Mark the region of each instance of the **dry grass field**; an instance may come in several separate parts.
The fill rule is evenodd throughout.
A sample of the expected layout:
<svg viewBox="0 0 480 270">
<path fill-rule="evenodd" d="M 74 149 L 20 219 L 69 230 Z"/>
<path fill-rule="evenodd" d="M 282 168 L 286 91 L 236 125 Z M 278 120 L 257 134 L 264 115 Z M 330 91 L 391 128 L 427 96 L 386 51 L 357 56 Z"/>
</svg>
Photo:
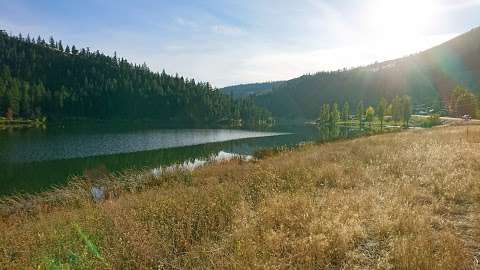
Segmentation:
<svg viewBox="0 0 480 270">
<path fill-rule="evenodd" d="M 456 126 L 388 134 L 318 145 L 309 145 L 253 162 L 232 161 L 206 166 L 193 172 L 178 172 L 159 177 L 137 173 L 115 176 L 105 180 L 109 199 L 96 205 L 88 197 L 88 182 L 79 182 L 64 189 L 35 197 L 5 199 L 0 206 L 0 269 L 440 269 L 480 269 L 480 126 Z"/>
</svg>

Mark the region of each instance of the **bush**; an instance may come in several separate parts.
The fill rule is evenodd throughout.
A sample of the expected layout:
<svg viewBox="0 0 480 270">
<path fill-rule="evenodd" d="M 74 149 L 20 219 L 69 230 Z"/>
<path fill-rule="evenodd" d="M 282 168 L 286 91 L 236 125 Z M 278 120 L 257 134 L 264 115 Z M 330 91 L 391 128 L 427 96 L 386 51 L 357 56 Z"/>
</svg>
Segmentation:
<svg viewBox="0 0 480 270">
<path fill-rule="evenodd" d="M 433 114 L 429 116 L 425 122 L 423 122 L 421 126 L 425 128 L 430 128 L 434 126 L 437 126 L 442 124 L 442 121 L 440 119 L 440 115 L 438 114 Z"/>
</svg>

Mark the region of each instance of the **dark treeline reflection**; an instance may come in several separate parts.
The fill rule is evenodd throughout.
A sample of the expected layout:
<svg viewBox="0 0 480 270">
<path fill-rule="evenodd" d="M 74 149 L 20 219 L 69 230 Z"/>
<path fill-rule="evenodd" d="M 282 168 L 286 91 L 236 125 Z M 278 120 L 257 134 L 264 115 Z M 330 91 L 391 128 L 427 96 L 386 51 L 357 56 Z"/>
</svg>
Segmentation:
<svg viewBox="0 0 480 270">
<path fill-rule="evenodd" d="M 191 161 L 198 159 L 206 159 L 222 151 L 230 153 L 249 155 L 260 149 L 271 148 L 283 146 L 293 146 L 303 142 L 314 141 L 328 141 L 337 138 L 345 138 L 359 135 L 359 130 L 345 127 L 311 127 L 289 127 L 279 128 L 275 131 L 289 133 L 279 136 L 242 139 L 238 140 L 164 149 L 107 155 L 30 162 L 14 161 L 8 161 L 8 157 L 0 158 L 0 195 L 6 195 L 21 192 L 32 193 L 47 190 L 53 186 L 62 186 L 73 176 L 78 176 L 116 172 L 120 172 L 128 170 L 148 169 Z M 4 140 L 0 142 L 0 149 L 7 149 L 9 141 L 4 137 L 21 136 L 23 134 L 12 133 L 3 136 Z M 22 139 L 26 143 L 33 138 L 23 135 Z M 90 134 L 93 131 L 85 131 Z M 40 136 L 34 132 L 36 137 Z"/>
</svg>

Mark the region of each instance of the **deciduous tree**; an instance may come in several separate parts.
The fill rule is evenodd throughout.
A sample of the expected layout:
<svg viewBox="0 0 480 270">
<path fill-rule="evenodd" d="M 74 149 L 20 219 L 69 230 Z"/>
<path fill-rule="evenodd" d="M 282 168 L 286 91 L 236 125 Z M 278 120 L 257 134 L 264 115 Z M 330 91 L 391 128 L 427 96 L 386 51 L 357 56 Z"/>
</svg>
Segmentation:
<svg viewBox="0 0 480 270">
<path fill-rule="evenodd" d="M 383 123 L 384 121 L 387 104 L 387 101 L 382 97 L 379 102 L 377 113 L 379 119 L 380 121 L 382 131 L 383 129 Z"/>
<path fill-rule="evenodd" d="M 459 86 L 454 89 L 450 98 L 450 109 L 453 114 L 458 117 L 461 117 L 465 115 L 469 115 L 472 117 L 476 117 L 477 112 L 478 108 L 478 101 L 476 96 L 469 90 L 463 87 Z"/>
<path fill-rule="evenodd" d="M 336 125 L 337 123 L 340 119 L 340 113 L 338 108 L 338 104 L 335 102 L 332 107 L 330 115 L 330 121 L 331 125 Z"/>
<path fill-rule="evenodd" d="M 359 101 L 358 105 L 357 106 L 357 118 L 359 122 L 360 126 L 364 125 L 363 124 L 363 119 L 365 112 L 364 105 L 363 101 Z"/>
<path fill-rule="evenodd" d="M 343 108 L 342 117 L 343 121 L 347 121 L 349 120 L 350 112 L 350 108 L 348 100 L 347 102 L 346 100 L 343 106 Z"/>
<path fill-rule="evenodd" d="M 404 124 L 405 127 L 408 127 L 412 112 L 412 108 L 411 99 L 409 96 L 406 95 L 401 98 L 401 112 L 402 120 Z"/>
<path fill-rule="evenodd" d="M 373 107 L 371 106 L 369 106 L 366 111 L 365 115 L 367 123 L 368 121 L 370 125 L 371 126 L 374 119 L 375 113 L 375 111 Z"/>
</svg>

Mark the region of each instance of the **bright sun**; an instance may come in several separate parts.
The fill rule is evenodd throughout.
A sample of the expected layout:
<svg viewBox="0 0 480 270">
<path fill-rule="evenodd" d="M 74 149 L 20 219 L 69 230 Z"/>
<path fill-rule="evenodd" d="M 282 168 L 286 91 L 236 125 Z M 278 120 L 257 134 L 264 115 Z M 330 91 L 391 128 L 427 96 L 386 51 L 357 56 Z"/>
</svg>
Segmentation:
<svg viewBox="0 0 480 270">
<path fill-rule="evenodd" d="M 368 21 L 370 22 L 370 26 L 374 33 L 374 34 L 381 35 L 385 38 L 389 38 L 400 39 L 408 37 L 414 37 L 419 35 L 428 28 L 431 23 L 436 6 L 434 2 L 436 0 L 373 0 L 368 16 L 369 16 Z"/>
</svg>

